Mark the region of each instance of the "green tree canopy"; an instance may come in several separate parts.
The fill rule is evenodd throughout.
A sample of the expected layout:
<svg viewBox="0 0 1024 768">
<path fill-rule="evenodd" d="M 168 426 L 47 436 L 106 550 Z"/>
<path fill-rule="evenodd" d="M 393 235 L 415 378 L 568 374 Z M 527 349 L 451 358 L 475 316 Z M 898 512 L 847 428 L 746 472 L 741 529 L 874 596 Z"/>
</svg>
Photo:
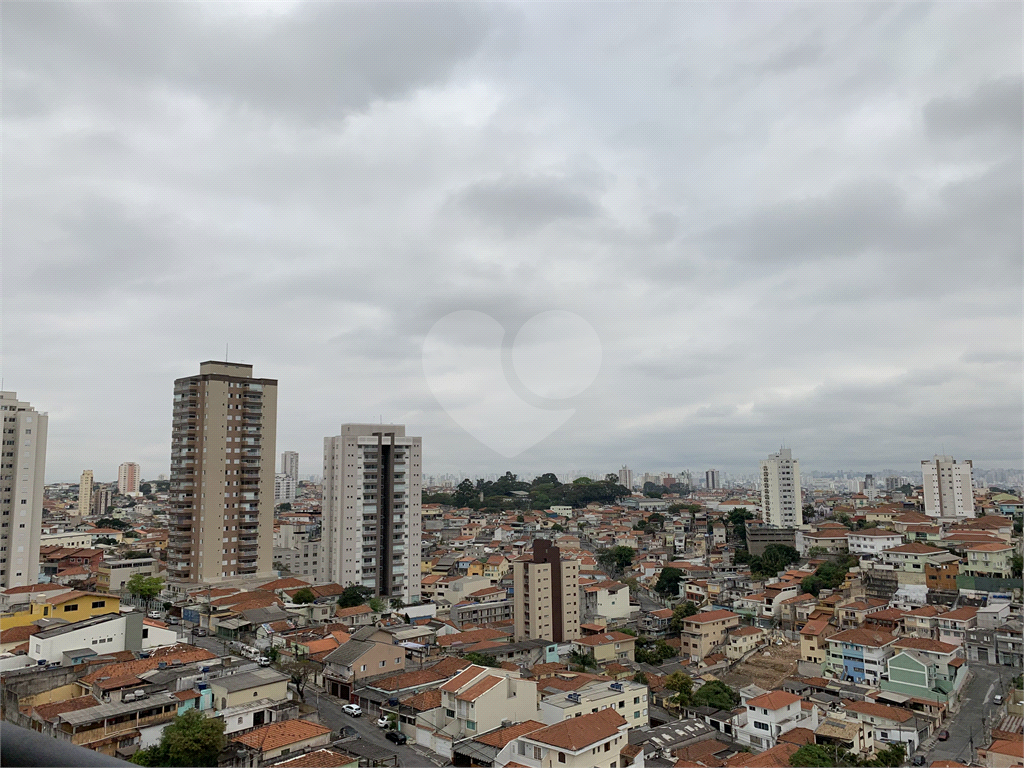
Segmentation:
<svg viewBox="0 0 1024 768">
<path fill-rule="evenodd" d="M 677 655 L 675 650 L 662 638 L 652 642 L 649 638 L 641 637 L 636 642 L 634 653 L 635 660 L 639 663 L 645 663 L 653 665 L 657 665 Z"/>
<path fill-rule="evenodd" d="M 497 668 L 501 666 L 495 656 L 478 652 L 470 652 L 463 656 L 464 659 L 476 665 Z"/>
<path fill-rule="evenodd" d="M 153 599 L 159 595 L 163 588 L 164 581 L 161 577 L 146 576 L 143 574 L 139 573 L 132 576 L 125 585 L 125 589 L 132 595 L 147 600 Z"/>
<path fill-rule="evenodd" d="M 307 587 L 305 587 L 298 590 L 292 597 L 292 602 L 296 604 L 304 604 L 313 603 L 315 600 L 315 596 L 311 589 Z"/>
<path fill-rule="evenodd" d="M 740 703 L 740 697 L 738 693 L 724 683 L 718 680 L 713 680 L 705 684 L 693 694 L 693 703 L 697 705 L 714 707 L 721 710 L 730 711 Z"/>
<path fill-rule="evenodd" d="M 804 744 L 790 758 L 790 766 L 809 768 L 836 768 L 840 766 L 857 766 L 857 759 L 844 750 L 823 745 L 811 744 Z"/>
<path fill-rule="evenodd" d="M 141 483 L 139 490 L 145 497 L 151 495 L 152 491 L 152 487 L 150 483 Z"/>
<path fill-rule="evenodd" d="M 359 585 L 351 584 L 344 589 L 338 600 L 338 606 L 342 608 L 356 607 L 365 604 L 370 597 L 373 596 L 373 590 Z"/>
<path fill-rule="evenodd" d="M 631 566 L 635 552 L 633 548 L 619 545 L 605 549 L 598 553 L 598 562 L 602 567 L 613 575 L 620 574 Z"/>
<path fill-rule="evenodd" d="M 672 699 L 676 703 L 683 706 L 687 706 L 693 704 L 693 682 L 690 676 L 680 671 L 678 671 L 669 675 L 664 682 L 664 687 L 669 690 L 676 691 L 676 696 Z"/>
<path fill-rule="evenodd" d="M 658 579 L 654 587 L 654 591 L 660 595 L 670 597 L 678 595 L 680 582 L 685 578 L 684 572 L 679 569 L 669 566 L 665 566 L 661 571 Z"/>
<path fill-rule="evenodd" d="M 220 753 L 225 745 L 224 729 L 225 725 L 223 718 L 208 718 L 197 709 L 189 709 L 169 723 L 164 729 L 159 743 L 151 747 L 137 751 L 130 762 L 145 766 L 157 766 L 211 768 L 217 766 Z"/>
<path fill-rule="evenodd" d="M 132 528 L 132 524 L 127 520 L 111 517 L 104 517 L 99 519 L 96 523 L 96 528 L 109 528 L 124 531 Z"/>
</svg>

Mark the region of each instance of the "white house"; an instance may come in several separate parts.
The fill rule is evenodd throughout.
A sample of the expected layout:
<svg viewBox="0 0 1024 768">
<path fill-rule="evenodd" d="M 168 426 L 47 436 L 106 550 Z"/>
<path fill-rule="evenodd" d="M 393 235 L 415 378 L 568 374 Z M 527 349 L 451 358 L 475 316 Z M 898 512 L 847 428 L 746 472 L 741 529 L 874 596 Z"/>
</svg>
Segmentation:
<svg viewBox="0 0 1024 768">
<path fill-rule="evenodd" d="M 927 733 L 929 725 L 927 721 L 917 719 L 911 710 L 882 704 L 867 700 L 863 701 L 843 700 L 847 716 L 867 724 L 875 741 L 886 743 L 903 743 L 906 747 L 906 754 L 913 754 Z"/>
<path fill-rule="evenodd" d="M 850 553 L 857 554 L 877 555 L 886 550 L 901 546 L 904 542 L 904 535 L 894 531 L 876 528 L 856 531 L 850 531 L 847 535 L 847 542 Z"/>
<path fill-rule="evenodd" d="M 736 720 L 736 737 L 742 744 L 747 744 L 760 750 L 767 750 L 777 745 L 779 736 L 797 727 L 806 728 L 813 731 L 817 728 L 817 709 L 811 704 L 805 711 L 801 697 L 785 691 L 776 690 L 750 698 L 744 697 L 743 703 L 747 711 Z"/>
<path fill-rule="evenodd" d="M 497 768 L 514 765 L 530 768 L 590 768 L 599 767 L 618 768 L 626 758 L 620 754 L 628 744 L 629 722 L 611 708 L 575 717 L 543 728 L 533 730 L 509 742 L 502 748 L 493 764 Z M 642 750 L 633 759 L 631 765 L 635 768 L 644 768 L 644 754 Z"/>
</svg>

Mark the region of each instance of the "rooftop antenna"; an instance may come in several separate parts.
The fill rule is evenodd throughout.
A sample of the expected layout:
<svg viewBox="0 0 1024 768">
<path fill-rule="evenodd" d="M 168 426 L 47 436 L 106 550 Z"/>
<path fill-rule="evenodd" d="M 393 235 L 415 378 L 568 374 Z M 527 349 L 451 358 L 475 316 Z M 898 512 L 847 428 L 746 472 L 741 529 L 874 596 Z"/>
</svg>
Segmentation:
<svg viewBox="0 0 1024 768">
<path fill-rule="evenodd" d="M 225 348 L 225 357 L 224 359 L 226 363 L 229 359 L 229 345 L 226 341 Z"/>
</svg>

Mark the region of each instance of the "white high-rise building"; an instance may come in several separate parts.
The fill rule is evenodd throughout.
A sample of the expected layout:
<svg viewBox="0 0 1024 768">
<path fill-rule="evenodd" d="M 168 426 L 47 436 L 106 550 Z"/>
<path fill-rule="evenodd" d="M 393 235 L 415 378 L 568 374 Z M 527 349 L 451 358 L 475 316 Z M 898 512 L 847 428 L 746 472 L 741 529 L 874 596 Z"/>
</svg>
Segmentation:
<svg viewBox="0 0 1024 768">
<path fill-rule="evenodd" d="M 287 474 L 275 474 L 274 491 L 275 504 L 279 504 L 293 501 L 296 497 L 296 482 L 294 478 Z"/>
<path fill-rule="evenodd" d="M 297 483 L 299 479 L 298 471 L 299 453 L 294 451 L 286 451 L 281 454 L 281 473 L 290 477 Z"/>
<path fill-rule="evenodd" d="M 86 470 L 81 473 L 80 479 L 78 497 L 78 515 L 82 517 L 89 516 L 92 508 L 91 504 L 94 479 L 92 470 Z"/>
<path fill-rule="evenodd" d="M 344 586 L 355 584 L 370 588 L 378 595 L 401 599 L 407 603 L 419 602 L 421 579 L 421 540 L 422 442 L 420 437 L 406 436 L 404 425 L 364 424 L 343 424 L 339 436 L 325 438 L 322 519 L 322 561 L 326 561 L 328 579 Z"/>
<path fill-rule="evenodd" d="M 721 487 L 720 482 L 720 475 L 718 470 L 714 469 L 710 469 L 705 472 L 705 480 L 706 488 L 710 490 L 718 489 Z"/>
<path fill-rule="evenodd" d="M 975 517 L 972 476 L 972 461 L 955 461 L 952 456 L 935 456 L 931 461 L 921 461 L 925 514 L 932 517 L 951 519 Z"/>
<path fill-rule="evenodd" d="M 140 479 L 140 468 L 138 464 L 133 462 L 124 462 L 119 466 L 118 473 L 118 494 L 133 496 L 139 495 Z"/>
<path fill-rule="evenodd" d="M 630 490 L 633 490 L 633 474 L 632 470 L 628 468 L 625 464 L 618 472 L 618 484 L 623 486 Z"/>
<path fill-rule="evenodd" d="M 36 411 L 29 403 L 18 401 L 16 392 L 0 392 L 0 409 L 3 425 L 3 443 L 0 458 L 0 518 L 0 588 L 34 585 L 39 581 L 39 553 L 44 493 L 44 482 L 48 421 L 48 414 Z"/>
<path fill-rule="evenodd" d="M 770 455 L 767 460 L 760 461 L 761 473 L 761 494 L 763 515 L 766 523 L 778 527 L 796 527 L 802 523 L 802 500 L 799 461 L 793 458 L 791 449 L 781 449 L 778 453 Z"/>
</svg>

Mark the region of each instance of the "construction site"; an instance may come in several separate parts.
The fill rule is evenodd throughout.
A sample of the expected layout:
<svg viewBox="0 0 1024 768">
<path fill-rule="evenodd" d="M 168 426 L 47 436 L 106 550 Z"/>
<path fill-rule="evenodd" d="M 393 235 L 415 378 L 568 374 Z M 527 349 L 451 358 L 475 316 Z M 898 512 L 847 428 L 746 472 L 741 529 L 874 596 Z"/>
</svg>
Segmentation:
<svg viewBox="0 0 1024 768">
<path fill-rule="evenodd" d="M 782 640 L 782 645 L 777 645 L 778 639 L 769 646 L 765 646 L 737 664 L 728 672 L 717 675 L 724 683 L 737 690 L 751 684 L 770 690 L 780 687 L 783 680 L 797 672 L 797 667 L 800 656 L 800 643 Z"/>
</svg>

